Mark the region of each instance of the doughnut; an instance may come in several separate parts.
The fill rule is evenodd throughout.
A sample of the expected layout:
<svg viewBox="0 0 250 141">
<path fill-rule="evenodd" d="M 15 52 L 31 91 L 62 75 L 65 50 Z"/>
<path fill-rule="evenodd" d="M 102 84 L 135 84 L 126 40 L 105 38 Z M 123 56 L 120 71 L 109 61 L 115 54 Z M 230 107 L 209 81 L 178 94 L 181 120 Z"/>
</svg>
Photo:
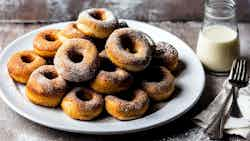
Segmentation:
<svg viewBox="0 0 250 141">
<path fill-rule="evenodd" d="M 46 60 L 36 54 L 32 51 L 20 51 L 12 55 L 8 61 L 7 67 L 10 75 L 14 80 L 20 83 L 26 83 L 28 80 L 32 72 L 39 67 L 46 64 Z"/>
<path fill-rule="evenodd" d="M 155 52 L 154 50 L 153 57 L 153 64 L 163 65 L 163 66 L 167 67 L 170 71 L 175 71 L 178 65 L 179 60 L 178 56 L 178 52 L 177 51 L 171 44 L 164 42 L 158 42 L 156 45 Z"/>
<path fill-rule="evenodd" d="M 65 80 L 59 75 L 58 74 L 54 66 L 52 65 L 44 65 L 35 70 L 31 75 L 28 81 L 25 89 L 27 98 L 35 104 L 48 107 L 55 107 L 60 104 L 61 100 L 66 92 L 67 88 L 67 84 Z"/>
<path fill-rule="evenodd" d="M 136 72 L 144 70 L 149 64 L 151 60 L 151 56 L 152 50 L 148 41 L 145 37 L 145 33 L 129 28 L 121 28 L 116 30 L 111 34 L 107 40 L 105 47 L 105 50 L 109 59 L 116 65 L 121 68 L 129 71 Z"/>
<path fill-rule="evenodd" d="M 102 56 L 106 56 L 102 54 L 104 53 L 99 53 L 102 55 L 99 55 L 101 59 L 100 67 L 101 69 L 97 75 L 90 83 L 90 87 L 97 92 L 103 94 L 112 94 L 120 92 L 126 90 L 130 87 L 133 82 L 133 76 L 128 72 L 122 69 L 118 68 L 111 63 L 106 57 L 102 57 Z"/>
<path fill-rule="evenodd" d="M 99 67 L 99 59 L 97 50 L 94 44 L 89 41 L 85 39 L 67 39 L 58 50 L 54 58 L 54 61 L 55 67 L 58 72 L 65 80 L 73 82 L 80 82 L 89 80 L 95 77 L 96 74 Z"/>
<path fill-rule="evenodd" d="M 97 117 L 103 111 L 104 101 L 102 97 L 102 96 L 91 90 L 86 88 L 81 87 L 77 87 L 72 90 L 64 97 L 62 101 L 61 106 L 64 112 L 69 116 L 74 119 L 83 120 L 90 120 Z"/>
<path fill-rule="evenodd" d="M 38 33 L 34 39 L 33 44 L 34 52 L 43 57 L 54 57 L 55 54 L 57 50 L 61 45 L 63 43 L 59 40 L 58 36 L 58 32 L 61 30 L 53 29 L 47 29 Z"/>
<path fill-rule="evenodd" d="M 102 38 L 107 38 L 119 25 L 118 20 L 112 13 L 112 12 L 106 9 L 102 8 L 92 8 L 82 11 L 79 15 L 79 16 L 77 20 L 77 25 L 78 29 L 82 31 L 85 35 L 92 37 L 99 38 L 104 39 Z"/>
<path fill-rule="evenodd" d="M 147 74 L 152 74 L 150 75 L 143 75 L 146 76 L 146 81 L 145 79 L 142 83 L 142 88 L 148 95 L 152 100 L 157 101 L 162 101 L 167 99 L 171 96 L 175 89 L 175 78 L 168 69 L 162 66 L 160 67 L 154 67 L 150 68 L 147 72 Z"/>
<path fill-rule="evenodd" d="M 86 35 L 79 30 L 76 25 L 76 23 L 71 23 L 69 24 L 58 33 L 58 37 L 62 42 L 68 39 L 77 38 L 86 38 Z"/>
<path fill-rule="evenodd" d="M 116 96 L 111 95 L 107 95 L 105 98 L 105 107 L 108 113 L 114 117 L 119 120 L 130 120 L 138 118 L 145 114 L 149 106 L 149 100 L 148 96 L 143 90 L 137 89 L 132 92 L 132 100 L 125 100 L 120 98 Z"/>
</svg>

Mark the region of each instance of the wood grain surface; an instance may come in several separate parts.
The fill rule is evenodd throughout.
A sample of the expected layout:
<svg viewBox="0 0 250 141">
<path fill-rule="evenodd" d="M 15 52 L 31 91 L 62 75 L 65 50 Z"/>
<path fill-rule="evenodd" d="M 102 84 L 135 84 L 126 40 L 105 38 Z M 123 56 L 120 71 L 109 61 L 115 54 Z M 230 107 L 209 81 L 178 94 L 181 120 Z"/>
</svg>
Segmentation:
<svg viewBox="0 0 250 141">
<path fill-rule="evenodd" d="M 155 21 L 155 22 L 171 20 L 172 21 L 185 21 L 194 20 L 198 21 L 202 20 L 203 14 L 203 4 L 205 0 L 0 0 L 0 22 L 52 22 L 61 21 L 72 20 L 77 18 L 77 14 L 82 10 L 92 7 L 103 7 L 108 8 L 114 12 L 119 18 L 124 18 L 135 19 L 143 21 Z M 250 0 L 237 0 L 237 7 L 238 17 L 239 21 L 250 21 Z"/>
<path fill-rule="evenodd" d="M 201 21 L 203 13 L 203 4 L 204 0 L 0 0 L 0 52 L 12 41 L 18 37 L 34 29 L 44 26 L 41 22 L 46 22 L 48 23 L 61 21 L 74 20 L 77 18 L 77 14 L 82 10 L 92 7 L 105 7 L 110 9 L 120 18 L 134 19 L 144 21 L 173 33 L 185 41 L 195 50 L 198 33 L 201 23 L 196 21 Z M 177 120 L 167 125 L 147 131 L 131 134 L 122 135 L 100 136 L 77 134 L 60 131 L 48 128 L 37 124 L 25 119 L 14 112 L 0 99 L 0 140 L 3 141 L 119 141 L 147 140 L 152 141 L 209 141 L 208 137 L 202 133 L 202 129 L 194 125 L 190 119 L 204 108 L 213 98 L 219 91 L 223 82 L 226 77 L 218 77 L 210 75 L 206 72 L 206 85 L 202 97 L 192 110 Z M 239 26 L 241 46 L 241 54 L 250 60 L 250 23 L 241 23 Z M 250 0 L 237 0 L 238 11 L 238 17 L 239 21 L 250 21 Z M 232 138 L 227 135 L 224 140 L 227 141 Z M 34 22 L 37 24 L 22 24 Z"/>
<path fill-rule="evenodd" d="M 133 140 L 168 141 L 209 141 L 206 135 L 204 135 L 201 129 L 193 124 L 190 119 L 205 107 L 213 98 L 217 94 L 220 89 L 225 77 L 218 77 L 206 74 L 206 85 L 202 96 L 200 100 L 191 111 L 186 114 L 177 120 L 167 125 L 147 131 L 131 134 L 123 135 L 101 136 L 87 135 L 70 133 L 56 130 L 45 127 L 42 126 L 25 119 L 14 112 L 0 99 L 0 140 L 3 141 L 84 141 L 124 141 Z M 166 30 L 177 35 L 179 37 L 185 41 L 195 50 L 198 33 L 201 24 L 198 22 L 191 22 L 152 22 L 148 23 Z M 34 29 L 41 27 L 46 24 L 0 24 L 0 49 L 4 49 L 6 45 L 18 37 Z M 241 23 L 243 24 L 239 24 L 241 47 L 241 51 L 243 56 L 250 57 L 250 24 L 246 23 Z M 232 137 L 226 136 L 224 140 L 226 141 Z"/>
</svg>

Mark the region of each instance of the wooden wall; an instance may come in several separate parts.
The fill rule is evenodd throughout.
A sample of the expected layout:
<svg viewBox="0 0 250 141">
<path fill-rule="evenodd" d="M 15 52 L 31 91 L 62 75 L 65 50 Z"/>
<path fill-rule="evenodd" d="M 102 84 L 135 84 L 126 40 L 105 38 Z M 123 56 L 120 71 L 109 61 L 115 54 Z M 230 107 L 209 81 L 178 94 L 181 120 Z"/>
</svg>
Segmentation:
<svg viewBox="0 0 250 141">
<path fill-rule="evenodd" d="M 198 21 L 202 19 L 203 13 L 203 0 L 0 0 L 0 21 L 6 21 L 23 22 L 23 20 L 30 22 L 38 20 L 42 22 L 47 21 L 52 22 L 69 20 L 76 19 L 78 13 L 82 10 L 87 8 L 96 7 L 105 7 L 110 9 L 116 12 L 114 13 L 120 17 L 118 18 L 124 18 L 135 19 L 145 21 L 165 21 L 169 20 L 174 21 L 184 21 L 193 20 Z M 250 0 L 237 0 L 238 8 L 238 19 L 241 21 L 250 21 Z"/>
</svg>

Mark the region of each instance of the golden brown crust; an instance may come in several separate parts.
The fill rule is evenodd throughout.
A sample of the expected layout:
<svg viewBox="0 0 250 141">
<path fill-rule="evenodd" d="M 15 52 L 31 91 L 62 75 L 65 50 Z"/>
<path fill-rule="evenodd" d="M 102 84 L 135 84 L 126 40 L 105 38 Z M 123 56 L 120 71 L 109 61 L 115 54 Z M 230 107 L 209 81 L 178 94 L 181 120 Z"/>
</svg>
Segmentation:
<svg viewBox="0 0 250 141">
<path fill-rule="evenodd" d="M 109 95 L 105 97 L 105 107 L 108 113 L 114 117 L 120 120 L 130 120 L 138 118 L 145 114 L 149 106 L 149 99 L 147 95 L 143 90 L 138 89 L 133 91 L 133 96 L 134 94 L 133 100 L 129 101 L 118 98 L 119 97 Z"/>
<path fill-rule="evenodd" d="M 128 89 L 131 85 L 133 81 L 133 79 L 132 75 L 122 69 L 116 68 L 116 70 L 114 71 L 109 71 L 101 70 L 97 75 L 93 81 L 91 81 L 90 85 L 92 89 L 100 93 L 105 94 L 114 94 Z"/>
<path fill-rule="evenodd" d="M 153 54 L 153 59 L 155 63 L 156 61 L 159 65 L 159 63 L 163 65 L 168 68 L 168 69 L 172 71 L 176 70 L 176 69 L 178 65 L 178 60 L 179 60 L 178 56 L 178 52 L 171 44 L 164 42 L 158 42 L 156 46 L 155 50 Z"/>
<path fill-rule="evenodd" d="M 37 34 L 33 42 L 33 46 L 35 53 L 36 53 L 41 56 L 46 57 L 53 57 L 55 54 L 57 50 L 61 45 L 63 43 L 59 40 L 58 36 L 58 32 L 61 30 L 53 29 L 47 29 L 42 31 Z"/>
<path fill-rule="evenodd" d="M 103 94 L 113 94 L 126 90 L 130 87 L 133 82 L 133 76 L 128 72 L 122 69 L 118 68 L 111 63 L 108 59 L 105 54 L 105 52 L 101 52 L 103 53 L 99 53 L 100 58 L 101 62 L 100 70 L 96 77 L 90 82 L 90 87 L 97 92 Z"/>
<path fill-rule="evenodd" d="M 56 54 L 54 60 L 55 67 L 60 75 L 66 80 L 74 82 L 78 82 L 85 81 L 92 79 L 96 74 L 99 67 L 99 59 L 97 50 L 94 44 L 89 41 L 85 39 L 70 39 L 66 41 L 65 41 Z"/>
<path fill-rule="evenodd" d="M 112 13 L 112 12 L 106 9 L 102 8 L 93 8 L 84 11 L 80 13 L 77 21 L 77 25 L 78 29 L 82 31 L 85 35 L 87 35 L 91 37 L 100 38 L 106 38 L 119 26 L 118 21 L 118 20 Z"/>
<path fill-rule="evenodd" d="M 105 50 L 108 57 L 112 62 L 121 68 L 126 69 L 126 70 L 135 72 L 144 70 L 149 64 L 151 60 L 151 50 L 152 52 L 150 45 L 148 41 L 145 37 L 145 33 L 129 28 L 122 28 L 114 31 L 109 37 L 106 43 Z"/>
<path fill-rule="evenodd" d="M 11 77 L 16 81 L 22 83 L 26 83 L 28 80 L 32 72 L 39 67 L 46 64 L 46 60 L 36 54 L 32 51 L 20 51 L 11 56 L 11 57 L 9 60 L 7 65 L 8 71 Z"/>
<path fill-rule="evenodd" d="M 60 76 L 57 74 L 56 70 L 53 65 L 44 65 L 35 70 L 31 75 L 27 83 L 26 88 L 26 94 L 29 100 L 35 104 L 50 107 L 55 107 L 59 104 L 67 89 L 67 84 L 65 80 Z"/>
<path fill-rule="evenodd" d="M 77 27 L 76 23 L 71 23 L 69 24 L 58 33 L 58 36 L 61 41 L 65 41 L 65 39 L 80 38 L 86 38 L 86 35 L 80 31 Z"/>
<path fill-rule="evenodd" d="M 83 120 L 90 120 L 97 117 L 102 112 L 104 103 L 102 96 L 89 89 L 80 87 L 77 87 L 70 91 L 64 98 L 61 104 L 61 106 L 64 112 L 69 116 L 74 119 Z M 78 96 L 79 94 L 83 96 L 87 97 L 87 98 L 83 100 Z"/>
<path fill-rule="evenodd" d="M 150 80 L 144 80 L 142 83 L 142 88 L 148 95 L 152 100 L 157 101 L 162 101 L 168 99 L 172 94 L 175 88 L 175 79 L 174 77 L 168 69 L 162 66 L 162 67 L 151 68 L 151 69 L 155 69 L 150 73 L 154 72 L 159 74 L 155 74 L 153 75 L 157 75 L 161 74 L 162 76 L 162 80 L 158 81 Z"/>
</svg>

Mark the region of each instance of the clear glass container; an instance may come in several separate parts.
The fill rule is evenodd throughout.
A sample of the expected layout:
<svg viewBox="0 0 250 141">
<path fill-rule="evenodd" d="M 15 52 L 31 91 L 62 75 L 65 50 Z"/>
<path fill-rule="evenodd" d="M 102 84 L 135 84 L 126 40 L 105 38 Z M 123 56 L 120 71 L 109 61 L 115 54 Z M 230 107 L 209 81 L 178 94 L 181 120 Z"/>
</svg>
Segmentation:
<svg viewBox="0 0 250 141">
<path fill-rule="evenodd" d="M 200 30 L 197 44 L 197 48 L 196 52 L 201 61 L 204 65 L 205 69 L 216 74 L 224 74 L 230 71 L 233 60 L 239 56 L 240 47 L 239 42 L 239 34 L 237 22 L 236 17 L 236 4 L 234 0 L 206 0 L 205 3 L 204 14 L 204 18 L 202 26 Z"/>
</svg>

